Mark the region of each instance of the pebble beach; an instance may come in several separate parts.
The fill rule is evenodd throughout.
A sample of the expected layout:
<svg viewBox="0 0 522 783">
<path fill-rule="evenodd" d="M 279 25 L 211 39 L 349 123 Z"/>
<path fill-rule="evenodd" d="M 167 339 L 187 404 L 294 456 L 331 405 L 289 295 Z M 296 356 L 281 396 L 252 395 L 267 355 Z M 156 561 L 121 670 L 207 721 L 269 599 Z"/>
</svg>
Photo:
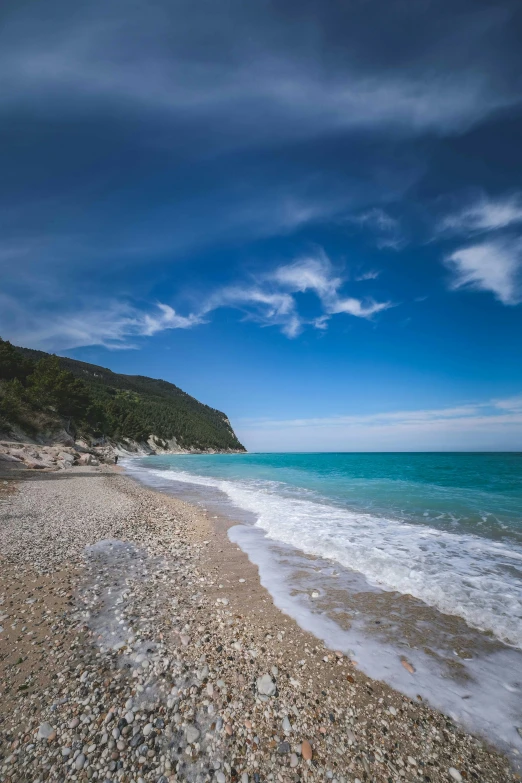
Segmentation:
<svg viewBox="0 0 522 783">
<path fill-rule="evenodd" d="M 139 485 L 112 466 L 82 466 L 60 471 L 35 472 L 11 467 L 0 478 L 0 780 L 7 783 L 75 780 L 131 783 L 189 781 L 193 783 L 297 783 L 327 780 L 333 783 L 475 781 L 498 783 L 521 780 L 506 758 L 483 739 L 466 734 L 446 716 L 363 675 L 356 662 L 321 643 L 276 609 L 248 559 L 227 537 L 226 528 L 198 508 Z"/>
</svg>

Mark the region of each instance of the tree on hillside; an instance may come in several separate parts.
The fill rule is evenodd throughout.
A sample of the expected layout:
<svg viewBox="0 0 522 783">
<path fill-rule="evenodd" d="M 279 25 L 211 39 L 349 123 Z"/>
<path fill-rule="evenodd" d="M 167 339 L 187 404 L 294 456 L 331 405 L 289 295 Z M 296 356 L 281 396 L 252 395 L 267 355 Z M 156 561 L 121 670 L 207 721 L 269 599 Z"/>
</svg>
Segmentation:
<svg viewBox="0 0 522 783">
<path fill-rule="evenodd" d="M 17 378 L 21 383 L 25 382 L 27 378 L 34 368 L 33 363 L 20 354 L 16 349 L 9 341 L 5 341 L 0 338 L 0 379 L 9 381 Z"/>
<path fill-rule="evenodd" d="M 84 418 L 88 409 L 94 402 L 85 384 L 71 373 L 61 368 L 58 356 L 48 356 L 38 362 L 33 372 L 28 379 L 28 388 L 31 398 L 41 407 L 52 407 L 58 414 L 70 419 L 73 418 L 80 419 Z"/>
</svg>

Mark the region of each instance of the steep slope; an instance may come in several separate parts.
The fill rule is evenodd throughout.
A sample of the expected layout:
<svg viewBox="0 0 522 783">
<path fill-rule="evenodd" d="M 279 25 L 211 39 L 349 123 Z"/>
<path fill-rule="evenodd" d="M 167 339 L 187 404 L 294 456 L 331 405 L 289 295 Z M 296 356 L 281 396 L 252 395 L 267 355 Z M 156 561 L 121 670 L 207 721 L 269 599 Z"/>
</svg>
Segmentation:
<svg viewBox="0 0 522 783">
<path fill-rule="evenodd" d="M 107 437 L 116 441 L 131 440 L 138 443 L 147 443 L 154 448 L 173 450 L 178 448 L 192 450 L 245 451 L 239 442 L 225 414 L 198 401 L 173 384 L 163 380 L 114 373 L 109 369 L 63 357 L 58 357 L 59 367 L 80 381 L 80 387 L 85 390 L 89 404 L 84 417 L 76 413 L 75 420 L 79 432 L 96 437 Z M 50 362 L 49 354 L 26 348 L 16 348 L 16 353 L 29 363 L 29 368 L 40 367 Z M 24 404 L 39 407 L 34 401 L 36 395 L 27 393 Z M 41 419 L 44 412 L 48 414 L 54 410 L 48 406 L 46 412 L 43 408 L 38 413 Z M 27 381 L 22 381 L 30 390 L 31 379 L 31 374 Z M 27 365 L 24 370 L 27 377 Z"/>
</svg>

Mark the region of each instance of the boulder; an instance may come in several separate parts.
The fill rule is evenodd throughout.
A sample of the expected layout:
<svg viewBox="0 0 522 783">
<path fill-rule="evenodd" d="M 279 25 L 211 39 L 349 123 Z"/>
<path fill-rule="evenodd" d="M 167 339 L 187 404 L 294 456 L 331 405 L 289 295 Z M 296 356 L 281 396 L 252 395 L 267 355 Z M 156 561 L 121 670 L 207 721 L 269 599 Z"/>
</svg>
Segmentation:
<svg viewBox="0 0 522 783">
<path fill-rule="evenodd" d="M 8 453 L 4 453 L 0 452 L 0 461 L 4 461 L 17 463 L 21 463 L 22 461 L 21 459 L 15 456 Z"/>
</svg>

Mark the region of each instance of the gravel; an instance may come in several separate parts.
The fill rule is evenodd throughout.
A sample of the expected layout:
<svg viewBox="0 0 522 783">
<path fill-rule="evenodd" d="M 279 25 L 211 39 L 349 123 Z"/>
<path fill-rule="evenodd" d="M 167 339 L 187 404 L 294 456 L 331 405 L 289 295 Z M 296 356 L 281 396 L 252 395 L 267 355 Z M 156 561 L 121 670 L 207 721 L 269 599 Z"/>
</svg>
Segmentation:
<svg viewBox="0 0 522 783">
<path fill-rule="evenodd" d="M 2 643 L 9 645 L 1 664 L 0 781 L 7 783 L 75 780 L 114 783 L 211 783 L 320 783 L 370 783 L 478 781 L 485 783 L 506 783 L 517 780 L 505 757 L 460 730 L 445 716 L 363 676 L 345 656 L 328 654 L 323 645 L 280 616 L 268 613 L 254 619 L 242 596 L 247 586 L 235 579 L 233 589 L 223 564 L 217 576 L 212 569 L 220 556 L 213 548 L 212 531 L 199 510 L 152 492 L 107 469 L 86 467 L 44 475 L 38 474 L 10 489 L 12 502 L 0 508 L 1 596 L 0 614 L 6 614 Z"/>
</svg>

